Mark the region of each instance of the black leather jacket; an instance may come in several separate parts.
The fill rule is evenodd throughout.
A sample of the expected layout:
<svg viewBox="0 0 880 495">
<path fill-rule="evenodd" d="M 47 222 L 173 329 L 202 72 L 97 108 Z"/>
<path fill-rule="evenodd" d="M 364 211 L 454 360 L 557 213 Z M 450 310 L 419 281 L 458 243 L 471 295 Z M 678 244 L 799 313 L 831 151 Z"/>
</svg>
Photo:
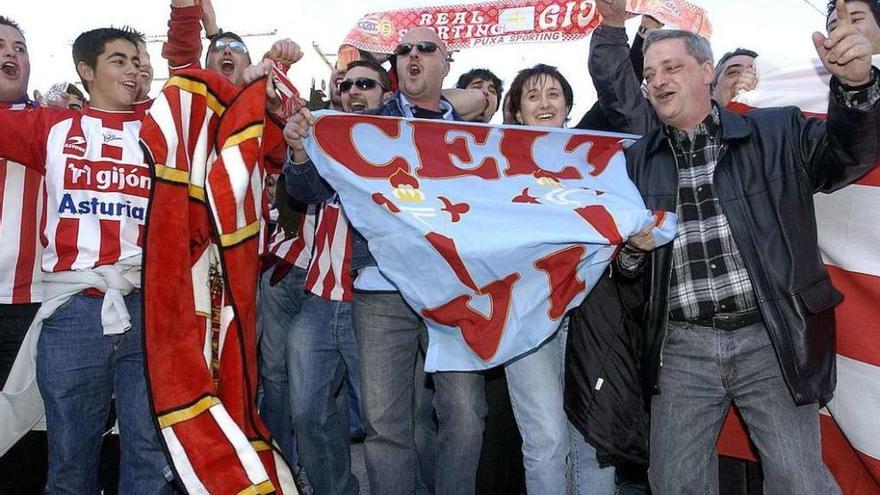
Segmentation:
<svg viewBox="0 0 880 495">
<path fill-rule="evenodd" d="M 819 252 L 812 196 L 816 192 L 830 192 L 847 185 L 871 169 L 880 157 L 880 105 L 868 112 L 848 109 L 831 97 L 827 123 L 805 117 L 794 107 L 754 110 L 742 115 L 720 108 L 723 147 L 714 174 L 715 190 L 750 276 L 759 308 L 769 333 L 787 385 L 797 404 L 829 401 L 836 383 L 834 306 L 843 298 L 831 283 Z M 638 91 L 638 81 L 624 70 L 629 62 L 624 49 L 621 70 L 614 71 L 615 63 L 602 57 L 620 57 L 620 32 L 612 33 L 606 28 L 594 34 L 590 67 L 603 109 L 619 117 L 619 130 L 645 133 L 644 137 L 626 151 L 628 172 L 642 194 L 649 209 L 676 211 L 678 168 L 664 129 L 650 120 L 656 118 Z M 672 244 L 653 250 L 645 270 L 649 292 L 646 310 L 646 367 L 648 382 L 656 394 L 667 320 Z M 628 100 L 625 106 L 617 105 L 621 98 Z"/>
</svg>

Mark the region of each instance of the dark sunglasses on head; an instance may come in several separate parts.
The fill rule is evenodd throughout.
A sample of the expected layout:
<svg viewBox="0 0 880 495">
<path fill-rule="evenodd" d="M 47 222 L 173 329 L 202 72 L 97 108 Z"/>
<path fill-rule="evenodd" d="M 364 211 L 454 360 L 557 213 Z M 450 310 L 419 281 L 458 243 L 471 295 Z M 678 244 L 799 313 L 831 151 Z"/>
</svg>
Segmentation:
<svg viewBox="0 0 880 495">
<path fill-rule="evenodd" d="M 246 46 L 243 42 L 236 40 L 228 38 L 221 38 L 214 43 L 211 47 L 212 50 L 223 51 L 228 47 L 230 51 L 242 54 L 247 54 L 248 50 Z"/>
<path fill-rule="evenodd" d="M 354 80 L 344 80 L 340 82 L 338 86 L 340 93 L 344 93 L 349 91 L 354 86 L 361 90 L 365 91 L 374 89 L 377 86 L 382 87 L 377 80 L 366 78 L 358 78 Z"/>
<path fill-rule="evenodd" d="M 403 56 L 407 55 L 415 48 L 421 53 L 425 54 L 432 53 L 438 50 L 439 45 L 433 42 L 427 41 L 422 41 L 415 44 L 409 43 L 402 43 L 397 46 L 394 51 L 394 55 L 399 56 Z"/>
</svg>

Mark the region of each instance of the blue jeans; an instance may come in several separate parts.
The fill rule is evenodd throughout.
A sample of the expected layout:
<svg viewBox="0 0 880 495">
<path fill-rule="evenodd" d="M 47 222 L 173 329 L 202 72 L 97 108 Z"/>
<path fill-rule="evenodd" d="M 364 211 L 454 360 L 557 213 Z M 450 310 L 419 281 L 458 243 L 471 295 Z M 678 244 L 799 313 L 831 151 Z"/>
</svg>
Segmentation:
<svg viewBox="0 0 880 495">
<path fill-rule="evenodd" d="M 404 302 L 399 293 L 376 293 L 356 292 L 354 298 L 354 319 L 358 340 L 361 368 L 362 411 L 366 435 L 365 454 L 367 472 L 372 492 L 385 495 L 412 494 L 426 490 L 418 476 L 418 458 L 414 440 L 414 390 L 413 369 L 419 348 L 427 345 L 427 331 L 420 317 Z M 438 495 L 473 494 L 486 414 L 483 376 L 477 373 L 459 372 L 439 372 L 432 375 L 435 385 L 434 404 L 439 424 L 434 494 Z"/>
<path fill-rule="evenodd" d="M 566 416 L 563 407 L 563 387 L 564 357 L 567 329 L 562 328 L 536 349 L 507 363 L 505 369 L 511 404 L 522 439 L 523 460 L 527 492 L 538 494 L 564 494 L 566 490 L 566 462 L 569 452 L 569 435 Z"/>
<path fill-rule="evenodd" d="M 260 414 L 287 461 L 293 465 L 298 463 L 291 419 L 286 351 L 287 339 L 294 320 L 309 295 L 304 289 L 306 270 L 294 267 L 274 286 L 270 286 L 270 279 L 278 265 L 263 273 L 260 281 L 259 304 L 259 353 L 260 383 L 262 390 L 262 399 L 260 403 Z"/>
<path fill-rule="evenodd" d="M 104 336 L 101 322 L 102 298 L 76 294 L 44 322 L 37 349 L 37 380 L 45 405 L 49 451 L 49 465 L 46 494 L 99 494 L 98 471 L 102 438 L 108 419 L 109 407 L 114 394 L 120 434 L 121 454 L 119 494 L 172 494 L 171 469 L 162 449 L 151 412 L 146 380 L 143 346 L 142 298 L 140 292 L 124 297 L 133 327 L 124 334 Z"/>
<path fill-rule="evenodd" d="M 356 339 L 352 326 L 351 303 L 326 300 L 316 296 L 311 296 L 304 301 L 287 337 L 287 366 L 289 373 L 290 408 L 300 461 L 316 494 L 358 494 L 359 485 L 351 470 L 348 393 L 344 381 L 349 380 L 358 390 L 360 381 Z"/>
<path fill-rule="evenodd" d="M 571 464 L 572 491 L 574 495 L 611 495 L 615 493 L 616 480 L 614 466 L 601 467 L 598 462 L 596 449 L 584 439 L 584 437 L 573 424 L 568 423 L 569 434 L 571 445 L 571 452 L 570 456 Z M 625 493 L 622 489 L 621 494 Z"/>
<path fill-rule="evenodd" d="M 653 398 L 651 406 L 651 443 L 649 477 L 655 495 L 718 493 L 718 460 L 714 444 L 731 403 L 736 404 L 761 455 L 765 494 L 839 494 L 840 490 L 821 458 L 818 404 L 796 406 L 783 380 L 780 367 L 766 329 L 761 323 L 729 331 L 679 322 L 669 322 L 663 351 L 659 382 L 660 394 Z"/>
</svg>

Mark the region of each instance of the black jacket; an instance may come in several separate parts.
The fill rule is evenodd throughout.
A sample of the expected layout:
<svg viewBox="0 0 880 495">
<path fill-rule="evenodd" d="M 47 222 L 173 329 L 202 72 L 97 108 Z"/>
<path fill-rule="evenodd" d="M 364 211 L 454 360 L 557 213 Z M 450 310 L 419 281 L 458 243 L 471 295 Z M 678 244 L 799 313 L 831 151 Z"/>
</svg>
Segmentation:
<svg viewBox="0 0 880 495">
<path fill-rule="evenodd" d="M 649 424 L 640 370 L 643 333 L 637 315 L 637 309 L 644 299 L 642 285 L 629 280 L 608 277 L 608 269 L 580 305 L 568 313 L 569 327 L 566 348 L 564 406 L 568 419 L 597 451 L 597 459 L 601 465 L 612 464 L 619 467 L 634 464 L 648 464 L 648 450 Z"/>
<path fill-rule="evenodd" d="M 714 174 L 716 194 L 730 226 L 731 232 L 749 273 L 758 305 L 789 389 L 797 404 L 829 401 L 836 383 L 834 306 L 843 298 L 831 283 L 819 252 L 812 197 L 815 192 L 830 192 L 843 187 L 870 170 L 880 155 L 880 105 L 868 112 L 848 109 L 831 97 L 827 124 L 817 119 L 808 119 L 795 107 L 754 110 L 743 116 L 720 108 L 723 147 Z M 618 34 L 605 29 L 595 32 L 590 61 L 591 74 L 609 69 L 594 79 L 603 109 L 619 117 L 622 131 L 645 132 L 645 136 L 626 151 L 628 170 L 650 209 L 675 211 L 678 182 L 678 169 L 666 134 L 641 94 L 632 72 L 623 70 L 629 63 Z M 648 276 L 649 292 L 646 313 L 646 352 L 648 380 L 655 393 L 667 318 L 672 244 L 653 250 L 644 273 Z M 623 64 L 601 59 L 608 57 L 625 59 Z M 879 72 L 874 68 L 875 84 Z"/>
</svg>

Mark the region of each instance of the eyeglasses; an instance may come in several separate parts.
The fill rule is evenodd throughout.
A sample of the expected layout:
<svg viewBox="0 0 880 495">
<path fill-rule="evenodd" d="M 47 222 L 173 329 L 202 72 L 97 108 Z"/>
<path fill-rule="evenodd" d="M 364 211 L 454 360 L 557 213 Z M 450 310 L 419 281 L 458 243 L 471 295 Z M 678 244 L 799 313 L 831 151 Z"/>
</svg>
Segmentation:
<svg viewBox="0 0 880 495">
<path fill-rule="evenodd" d="M 409 43 L 402 43 L 397 46 L 394 51 L 394 55 L 399 56 L 403 56 L 408 55 L 415 47 L 419 53 L 426 54 L 432 53 L 438 50 L 439 45 L 433 42 L 427 41 L 422 41 L 415 44 Z"/>
<path fill-rule="evenodd" d="M 349 91 L 354 86 L 361 90 L 365 91 L 374 89 L 377 85 L 384 90 L 384 87 L 376 80 L 368 78 L 358 78 L 354 80 L 349 80 L 347 79 L 340 82 L 338 86 L 340 93 L 344 93 Z"/>
<path fill-rule="evenodd" d="M 211 47 L 212 50 L 223 51 L 228 47 L 230 51 L 244 55 L 248 53 L 248 50 L 246 46 L 243 42 L 234 39 L 226 38 L 221 38 L 214 43 Z"/>
</svg>

